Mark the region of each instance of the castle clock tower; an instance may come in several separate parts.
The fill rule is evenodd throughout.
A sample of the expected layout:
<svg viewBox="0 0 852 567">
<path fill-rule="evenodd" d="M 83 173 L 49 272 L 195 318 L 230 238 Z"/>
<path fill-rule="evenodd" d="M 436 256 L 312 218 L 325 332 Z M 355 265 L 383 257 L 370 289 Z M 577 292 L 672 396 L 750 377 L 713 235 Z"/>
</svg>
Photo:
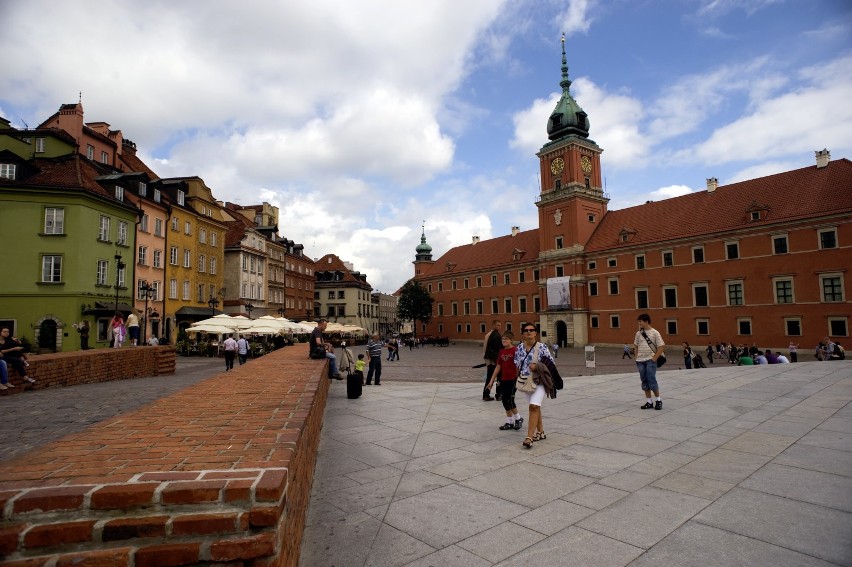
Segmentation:
<svg viewBox="0 0 852 567">
<path fill-rule="evenodd" d="M 548 121 L 547 128 L 549 140 L 537 154 L 540 160 L 541 194 L 536 204 L 539 210 L 540 250 L 545 251 L 583 247 L 604 215 L 609 199 L 603 195 L 600 156 L 603 150 L 589 137 L 589 121 L 587 115 L 571 95 L 565 49 L 565 38 L 563 33 L 562 40 L 562 78 L 559 84 L 562 88 L 562 95 Z"/>
<path fill-rule="evenodd" d="M 589 121 L 587 115 L 571 95 L 565 48 L 565 37 L 563 33 L 562 40 L 561 82 L 562 96 L 548 119 L 547 129 L 549 140 L 537 154 L 540 161 L 541 193 L 536 203 L 539 213 L 540 267 L 543 283 L 541 296 L 547 298 L 546 304 L 542 306 L 541 323 L 548 335 L 548 340 L 563 345 L 583 346 L 588 343 L 588 318 L 584 258 L 584 247 L 606 212 L 609 199 L 603 194 L 600 164 L 601 148 L 589 137 Z M 557 289 L 570 291 L 570 301 L 553 297 Z"/>
</svg>

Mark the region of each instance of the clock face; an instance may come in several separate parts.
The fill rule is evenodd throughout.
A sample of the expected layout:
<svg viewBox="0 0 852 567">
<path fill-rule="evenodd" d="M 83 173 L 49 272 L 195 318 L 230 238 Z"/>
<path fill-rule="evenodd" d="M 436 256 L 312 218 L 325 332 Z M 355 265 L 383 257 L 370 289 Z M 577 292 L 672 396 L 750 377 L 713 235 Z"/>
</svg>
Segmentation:
<svg viewBox="0 0 852 567">
<path fill-rule="evenodd" d="M 560 157 L 556 157 L 551 163 L 551 170 L 554 175 L 559 175 L 563 172 L 564 168 L 564 160 Z"/>
<path fill-rule="evenodd" d="M 583 171 L 587 174 L 591 173 L 592 169 L 592 163 L 591 159 L 587 156 L 581 156 L 581 167 Z"/>
</svg>

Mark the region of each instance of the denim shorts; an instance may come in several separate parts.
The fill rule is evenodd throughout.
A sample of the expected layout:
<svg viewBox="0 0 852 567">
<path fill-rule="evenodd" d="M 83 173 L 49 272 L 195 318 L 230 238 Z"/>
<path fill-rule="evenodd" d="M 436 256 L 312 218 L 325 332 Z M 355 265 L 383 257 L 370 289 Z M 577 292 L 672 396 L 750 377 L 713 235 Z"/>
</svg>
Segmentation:
<svg viewBox="0 0 852 567">
<path fill-rule="evenodd" d="M 643 391 L 659 390 L 658 384 L 656 378 L 657 365 L 655 361 L 649 359 L 646 361 L 637 361 L 636 364 L 639 371 L 641 382 L 641 387 Z"/>
</svg>

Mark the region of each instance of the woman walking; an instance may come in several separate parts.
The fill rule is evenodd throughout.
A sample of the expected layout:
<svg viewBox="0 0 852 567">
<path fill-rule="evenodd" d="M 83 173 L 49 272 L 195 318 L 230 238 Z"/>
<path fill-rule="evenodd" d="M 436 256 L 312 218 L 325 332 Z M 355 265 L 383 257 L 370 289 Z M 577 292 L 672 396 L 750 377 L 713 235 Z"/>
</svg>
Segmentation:
<svg viewBox="0 0 852 567">
<path fill-rule="evenodd" d="M 535 390 L 531 392 L 525 393 L 529 406 L 528 436 L 523 440 L 523 446 L 531 449 L 533 442 L 546 439 L 541 412 L 541 405 L 547 392 L 545 385 L 539 378 L 538 365 L 544 364 L 543 360 L 553 359 L 546 345 L 537 341 L 537 330 L 531 323 L 523 324 L 523 341 L 517 346 L 514 361 L 520 377 L 531 376 L 537 383 Z"/>
</svg>

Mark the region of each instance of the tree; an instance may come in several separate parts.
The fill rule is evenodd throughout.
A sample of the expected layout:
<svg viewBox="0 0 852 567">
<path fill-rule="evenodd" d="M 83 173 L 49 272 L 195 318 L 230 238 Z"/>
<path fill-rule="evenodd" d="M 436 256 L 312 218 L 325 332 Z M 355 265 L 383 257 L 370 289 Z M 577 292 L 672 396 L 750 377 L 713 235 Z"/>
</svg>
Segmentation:
<svg viewBox="0 0 852 567">
<path fill-rule="evenodd" d="M 400 320 L 413 320 L 414 324 L 414 334 L 416 337 L 416 324 L 418 320 L 428 324 L 432 317 L 432 307 L 434 300 L 426 288 L 418 280 L 411 279 L 404 284 L 400 291 L 397 311 L 397 315 Z"/>
</svg>

